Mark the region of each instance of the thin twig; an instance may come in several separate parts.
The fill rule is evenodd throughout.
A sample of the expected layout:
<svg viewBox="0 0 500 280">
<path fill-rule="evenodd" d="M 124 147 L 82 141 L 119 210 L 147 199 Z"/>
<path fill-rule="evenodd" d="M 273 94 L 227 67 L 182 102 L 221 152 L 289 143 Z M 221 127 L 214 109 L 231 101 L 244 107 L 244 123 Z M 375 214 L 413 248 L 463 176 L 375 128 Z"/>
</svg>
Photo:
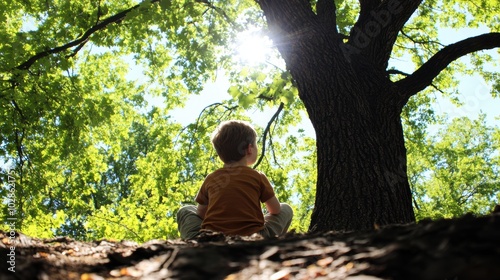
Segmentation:
<svg viewBox="0 0 500 280">
<path fill-rule="evenodd" d="M 260 164 L 263 159 L 264 155 L 265 155 L 266 145 L 267 134 L 269 133 L 271 125 L 279 115 L 281 111 L 282 111 L 284 107 L 284 103 L 282 102 L 281 102 L 278 109 L 272 117 L 268 123 L 264 131 L 263 137 L 262 150 L 261 154 L 258 160 L 254 166 L 253 165 L 253 169 L 256 169 Z"/>
<path fill-rule="evenodd" d="M 124 228 L 135 235 L 138 239 L 138 240 L 142 240 L 141 236 L 139 236 L 136 232 L 125 225 L 119 222 L 114 221 L 108 218 L 102 217 L 95 215 L 93 217 L 104 220 L 108 222 L 116 224 Z"/>
</svg>

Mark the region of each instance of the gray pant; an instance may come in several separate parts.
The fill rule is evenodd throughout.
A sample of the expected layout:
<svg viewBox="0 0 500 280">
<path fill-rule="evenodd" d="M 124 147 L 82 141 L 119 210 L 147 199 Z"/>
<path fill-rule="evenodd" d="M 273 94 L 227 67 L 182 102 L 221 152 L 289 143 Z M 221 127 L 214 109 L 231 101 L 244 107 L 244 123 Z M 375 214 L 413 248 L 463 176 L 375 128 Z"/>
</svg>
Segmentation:
<svg viewBox="0 0 500 280">
<path fill-rule="evenodd" d="M 281 209 L 280 213 L 276 215 L 266 214 L 264 218 L 265 220 L 264 228 L 258 233 L 267 238 L 269 237 L 280 236 L 286 233 L 290 225 L 293 215 L 293 210 L 287 203 L 281 203 Z M 195 237 L 199 232 L 203 221 L 197 214 L 197 207 L 193 205 L 187 205 L 179 209 L 177 216 L 178 229 L 182 239 L 190 239 Z"/>
</svg>

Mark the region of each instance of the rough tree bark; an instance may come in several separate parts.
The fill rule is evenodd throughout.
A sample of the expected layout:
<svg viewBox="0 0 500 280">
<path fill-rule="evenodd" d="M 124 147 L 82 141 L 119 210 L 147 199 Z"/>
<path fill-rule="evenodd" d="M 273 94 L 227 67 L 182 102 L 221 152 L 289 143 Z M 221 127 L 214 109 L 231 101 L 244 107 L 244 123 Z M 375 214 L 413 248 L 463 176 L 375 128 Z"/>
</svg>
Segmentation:
<svg viewBox="0 0 500 280">
<path fill-rule="evenodd" d="M 458 52 L 448 47 L 436 54 L 443 59 L 429 59 L 429 65 L 424 65 L 420 69 L 433 69 L 427 73 L 419 71 L 398 82 L 390 81 L 387 69 L 389 58 L 398 33 L 420 4 L 421 0 L 360 1 L 361 8 L 359 18 L 348 37 L 339 33 L 336 24 L 334 0 L 318 0 L 315 14 L 308 0 L 261 0 L 257 1 L 264 13 L 275 44 L 283 57 L 299 91 L 299 95 L 305 106 L 316 133 L 318 174 L 315 207 L 311 219 L 310 231 L 373 229 L 377 225 L 415 222 L 415 218 L 412 207 L 411 192 L 407 176 L 406 152 L 400 114 L 409 98 L 427 86 L 437 74 L 456 58 L 476 50 L 487 47 L 485 41 L 477 40 L 463 46 Z M 490 47 L 499 46 L 498 32 L 494 40 Z"/>
</svg>

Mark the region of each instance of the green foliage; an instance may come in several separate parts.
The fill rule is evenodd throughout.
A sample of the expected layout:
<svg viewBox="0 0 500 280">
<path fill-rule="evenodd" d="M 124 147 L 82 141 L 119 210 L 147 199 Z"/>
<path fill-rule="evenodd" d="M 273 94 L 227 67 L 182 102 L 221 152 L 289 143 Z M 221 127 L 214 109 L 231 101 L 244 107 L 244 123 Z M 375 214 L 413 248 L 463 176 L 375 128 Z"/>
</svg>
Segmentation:
<svg viewBox="0 0 500 280">
<path fill-rule="evenodd" d="M 6 22 L 6 28 L 0 31 L 2 56 L 0 105 L 2 157 L 18 176 L 16 189 L 17 229 L 33 236 L 47 237 L 55 234 L 68 235 L 81 239 L 92 238 L 129 238 L 139 240 L 176 236 L 174 216 L 180 201 L 193 196 L 198 180 L 180 181 L 177 172 L 185 165 L 175 147 L 171 132 L 181 130 L 180 126 L 167 120 L 168 110 L 181 106 L 188 92 L 197 92 L 216 67 L 215 49 L 226 41 L 227 35 L 223 32 L 229 23 L 217 20 L 221 15 L 214 10 L 192 2 L 169 2 L 182 12 L 171 13 L 148 1 L 134 7 L 132 2 L 99 2 L 97 6 L 91 3 L 55 2 L 15 2 L 1 7 L 0 15 Z M 146 96 L 163 96 L 166 100 L 161 109 L 155 109 L 144 115 Z M 86 40 L 78 41 L 83 35 L 104 22 L 106 26 L 91 34 Z M 129 73 L 129 66 L 135 64 L 143 73 Z M 199 24 L 201 18 L 208 15 L 212 18 L 208 24 Z M 37 54 L 38 60 L 28 60 Z"/>
<path fill-rule="evenodd" d="M 0 197 L 5 198 L 8 192 L 6 175 L 11 168 L 15 175 L 16 229 L 35 237 L 65 235 L 79 239 L 131 239 L 142 242 L 154 238 L 177 238 L 176 212 L 184 204 L 192 203 L 203 178 L 221 165 L 210 144 L 209 135 L 220 121 L 237 118 L 253 121 L 253 112 L 275 109 L 283 103 L 283 110 L 267 132 L 265 156 L 258 167 L 271 179 L 280 200 L 289 202 L 296 213 L 291 227 L 301 233 L 307 230 L 315 196 L 316 174 L 316 142 L 300 129 L 304 109 L 291 76 L 273 52 L 265 64 L 249 67 L 234 59 L 236 32 L 265 23 L 254 1 L 229 0 L 217 2 L 173 0 L 145 1 L 13 1 L 0 5 L 0 18 L 3 24 L 0 34 L 0 156 L 2 160 Z M 435 100 L 429 91 L 410 101 L 403 113 L 408 152 L 409 172 L 418 218 L 456 216 L 466 212 L 485 213 L 500 198 L 498 177 L 500 132 L 497 128 L 487 127 L 483 121 L 455 120 L 444 132 L 431 137 L 427 133 L 427 125 L 441 121 L 429 105 Z M 446 2 L 432 1 L 421 7 L 418 15 L 403 29 L 413 40 L 401 35 L 394 51 L 394 57 L 410 56 L 417 67 L 441 46 L 430 40 L 438 34 L 436 21 L 447 27 L 477 26 L 480 21 L 490 30 L 499 30 L 498 13 L 484 11 L 496 11 L 496 1 L 484 0 L 479 3 L 463 1 Z M 233 99 L 207 106 L 193 123 L 184 126 L 170 117 L 173 109 L 183 107 L 189 95 L 200 93 L 205 82 L 214 78 L 222 67 L 230 77 L 231 85 L 228 91 Z M 490 53 L 472 55 L 470 67 L 456 63 L 453 69 L 465 73 L 478 72 L 494 85 L 491 92 L 498 95 L 499 78 L 495 71 L 483 68 L 483 63 L 496 61 Z M 338 30 L 348 33 L 359 11 L 358 2 L 338 0 Z M 434 82 L 438 88 L 448 88 L 457 84 L 455 71 L 442 73 Z M 0 220 L 10 215 L 5 201 Z M 152 97 L 161 98 L 163 104 L 148 104 Z M 437 13 L 436 5 L 450 12 Z M 257 127 L 259 134 L 263 135 L 265 127 Z"/>
<path fill-rule="evenodd" d="M 498 200 L 498 196 L 500 192 L 500 179 L 499 175 L 500 167 L 498 148 L 500 144 L 495 136 L 499 133 L 499 128 L 487 126 L 485 122 L 485 116 L 481 115 L 479 119 L 473 121 L 465 117 L 453 119 L 450 124 L 446 126 L 435 135 L 424 137 L 416 146 L 420 146 L 409 151 L 410 164 L 409 169 L 412 185 L 417 219 L 428 218 L 444 218 L 457 217 L 466 213 L 485 214 L 491 212 Z"/>
</svg>

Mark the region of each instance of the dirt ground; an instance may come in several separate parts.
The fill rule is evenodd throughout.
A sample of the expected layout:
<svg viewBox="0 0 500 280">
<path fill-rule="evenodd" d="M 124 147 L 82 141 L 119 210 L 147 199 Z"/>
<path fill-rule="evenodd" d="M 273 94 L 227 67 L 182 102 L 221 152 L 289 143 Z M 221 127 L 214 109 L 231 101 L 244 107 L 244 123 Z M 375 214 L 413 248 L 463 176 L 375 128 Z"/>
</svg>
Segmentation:
<svg viewBox="0 0 500 280">
<path fill-rule="evenodd" d="M 164 279 L 332 279 L 366 280 L 381 279 L 464 279 L 483 280 L 500 279 L 500 212 L 478 217 L 468 215 L 460 218 L 434 221 L 424 221 L 417 224 L 392 226 L 366 232 L 352 232 L 348 233 L 330 232 L 311 234 L 291 234 L 278 239 L 269 239 L 229 237 L 216 233 L 204 233 L 196 241 L 166 240 L 152 240 L 143 244 L 126 241 L 99 240 L 92 242 L 76 241 L 65 237 L 50 239 L 35 239 L 16 232 L 15 239 L 10 238 L 10 232 L 0 232 L 0 279 L 45 280 Z M 11 246 L 15 246 L 14 262 L 12 256 Z"/>
</svg>

